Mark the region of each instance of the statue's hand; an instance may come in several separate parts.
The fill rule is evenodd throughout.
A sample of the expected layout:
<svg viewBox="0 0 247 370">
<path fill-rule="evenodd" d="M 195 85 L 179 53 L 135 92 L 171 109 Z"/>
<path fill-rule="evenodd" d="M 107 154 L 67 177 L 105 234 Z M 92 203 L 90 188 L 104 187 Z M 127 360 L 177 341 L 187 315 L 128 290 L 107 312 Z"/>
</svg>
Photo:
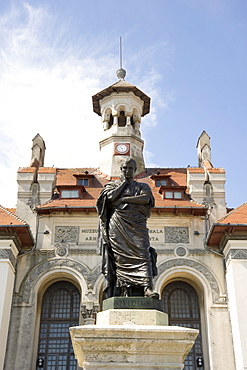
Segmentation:
<svg viewBox="0 0 247 370">
<path fill-rule="evenodd" d="M 125 188 L 128 184 L 128 181 L 125 179 L 124 179 L 121 184 L 121 187 Z"/>
</svg>

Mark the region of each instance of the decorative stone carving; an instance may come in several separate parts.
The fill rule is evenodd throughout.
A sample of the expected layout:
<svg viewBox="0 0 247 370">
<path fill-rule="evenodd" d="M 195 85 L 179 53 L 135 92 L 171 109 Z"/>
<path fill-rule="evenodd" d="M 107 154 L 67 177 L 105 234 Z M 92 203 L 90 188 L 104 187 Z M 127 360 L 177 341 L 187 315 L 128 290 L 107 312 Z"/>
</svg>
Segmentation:
<svg viewBox="0 0 247 370">
<path fill-rule="evenodd" d="M 11 249 L 5 248 L 7 249 L 0 249 L 0 259 L 9 259 L 9 260 L 15 270 L 16 263 L 16 259 Z"/>
<path fill-rule="evenodd" d="M 70 255 L 94 255 L 98 254 L 96 249 L 96 245 L 94 249 L 84 249 L 74 248 L 70 248 Z"/>
<path fill-rule="evenodd" d="M 196 248 L 194 249 L 188 249 L 186 248 L 188 255 L 200 255 L 212 254 L 214 253 L 209 250 Z M 156 249 L 158 255 L 174 255 L 174 249 Z"/>
<path fill-rule="evenodd" d="M 165 243 L 189 243 L 189 231 L 188 227 L 165 227 Z"/>
<path fill-rule="evenodd" d="M 156 249 L 157 254 L 166 255 L 174 255 L 174 249 Z"/>
<path fill-rule="evenodd" d="M 182 246 L 178 246 L 175 250 L 175 254 L 180 257 L 182 257 L 186 255 L 187 253 L 187 249 Z"/>
<path fill-rule="evenodd" d="M 95 269 L 91 271 L 91 273 L 87 275 L 86 279 L 88 286 L 89 287 L 93 287 L 95 283 L 98 278 L 102 273 L 102 269 L 101 262 Z"/>
<path fill-rule="evenodd" d="M 95 324 L 96 320 L 96 315 L 99 310 L 99 306 L 94 304 L 93 302 L 87 302 L 86 304 L 82 305 L 81 306 L 81 313 L 83 317 L 85 325 Z"/>
<path fill-rule="evenodd" d="M 28 272 L 21 285 L 20 294 L 16 295 L 14 299 L 14 303 L 18 304 L 24 302 L 29 304 L 31 288 L 35 283 L 41 276 L 49 271 L 54 271 L 58 267 L 68 267 L 77 271 L 84 277 L 86 281 L 90 281 L 90 283 L 95 282 L 96 280 L 95 272 L 91 274 L 90 270 L 80 263 L 69 259 L 56 259 L 58 258 L 52 260 L 46 261 L 36 266 L 30 271 Z"/>
<path fill-rule="evenodd" d="M 212 251 L 204 249 L 194 248 L 196 249 L 189 249 L 188 251 L 190 256 L 191 255 L 204 255 L 208 254 L 213 255 L 214 253 Z"/>
<path fill-rule="evenodd" d="M 57 247 L 55 252 L 56 256 L 62 257 L 66 257 L 68 254 L 68 249 L 65 245 L 59 244 L 55 247 Z"/>
<path fill-rule="evenodd" d="M 228 262 L 228 260 L 233 259 L 247 259 L 247 250 L 245 249 L 230 249 L 225 258 L 226 262 Z"/>
<path fill-rule="evenodd" d="M 39 191 L 39 184 L 37 182 L 33 182 L 30 190 L 32 195 L 31 196 L 29 199 L 27 204 L 29 205 L 32 210 L 34 210 L 36 206 L 40 204 Z"/>
<path fill-rule="evenodd" d="M 31 255 L 39 255 L 43 256 L 46 255 L 50 255 L 54 256 L 55 255 L 54 250 L 55 249 L 38 249 L 34 250 L 28 253 Z"/>
<path fill-rule="evenodd" d="M 193 268 L 195 271 L 199 271 L 208 281 L 210 285 L 212 293 L 212 297 L 213 303 L 218 304 L 226 304 L 226 297 L 224 297 L 220 296 L 220 290 L 217 282 L 215 278 L 211 272 L 204 266 L 196 261 L 188 259 L 180 258 L 178 259 L 173 259 L 165 262 L 158 266 L 158 276 L 169 269 L 179 266 L 183 267 L 185 266 Z M 157 278 L 154 279 L 157 280 Z"/>
<path fill-rule="evenodd" d="M 78 243 L 79 241 L 79 226 L 56 226 L 55 229 L 55 235 L 54 242 L 59 242 L 57 243 L 65 242 L 74 243 Z"/>
</svg>

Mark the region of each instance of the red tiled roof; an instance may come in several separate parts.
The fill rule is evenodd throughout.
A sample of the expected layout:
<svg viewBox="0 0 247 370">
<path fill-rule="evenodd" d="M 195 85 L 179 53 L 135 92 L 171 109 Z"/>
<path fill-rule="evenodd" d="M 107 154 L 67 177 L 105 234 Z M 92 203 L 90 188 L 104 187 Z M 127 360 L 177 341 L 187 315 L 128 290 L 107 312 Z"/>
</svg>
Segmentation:
<svg viewBox="0 0 247 370">
<path fill-rule="evenodd" d="M 39 167 L 38 172 L 39 173 L 54 173 L 56 172 L 56 168 L 52 167 Z M 34 167 L 21 167 L 18 169 L 18 173 L 31 173 L 35 172 L 36 168 Z"/>
<path fill-rule="evenodd" d="M 32 235 L 30 231 L 29 225 L 7 209 L 1 206 L 0 207 L 0 232 L 1 236 L 12 237 L 13 237 L 14 240 L 16 237 L 20 248 L 23 249 L 29 249 L 34 245 L 34 241 Z"/>
<path fill-rule="evenodd" d="M 204 173 L 205 171 L 203 167 L 189 167 L 187 168 L 188 172 L 193 173 Z M 222 168 L 207 168 L 207 171 L 210 173 L 225 173 L 225 170 Z"/>
<path fill-rule="evenodd" d="M 137 96 L 144 102 L 142 116 L 147 115 L 145 114 L 149 113 L 150 107 L 150 100 L 151 100 L 148 96 L 135 86 L 131 84 L 124 80 L 120 80 L 96 94 L 92 97 L 93 105 L 93 109 L 96 114 L 101 115 L 100 106 L 100 101 L 105 97 L 110 95 L 115 92 L 127 92 L 127 94 L 130 90 L 132 92 Z"/>
<path fill-rule="evenodd" d="M 4 225 L 27 225 L 27 223 L 19 218 L 9 210 L 1 206 L 0 207 L 0 227 Z"/>
<path fill-rule="evenodd" d="M 57 169 L 56 178 L 56 184 L 57 186 L 70 185 L 72 186 L 77 184 L 77 177 L 78 177 L 80 173 L 82 176 L 86 176 L 86 172 L 88 172 L 88 175 L 94 175 L 96 176 L 95 180 L 93 177 L 92 181 L 93 187 L 101 187 L 106 183 L 109 181 L 105 180 L 104 182 L 105 176 L 99 176 L 98 171 L 96 168 L 70 168 L 68 169 Z M 101 180 L 96 180 L 99 178 Z"/>
<path fill-rule="evenodd" d="M 219 224 L 246 224 L 247 226 L 247 202 L 246 202 L 241 205 L 233 210 L 225 216 L 218 221 Z"/>
<path fill-rule="evenodd" d="M 6 208 L 7 210 L 8 211 L 15 215 L 16 213 L 16 208 Z"/>
<path fill-rule="evenodd" d="M 207 241 L 208 246 L 212 247 L 219 246 L 222 241 L 227 234 L 232 236 L 235 232 L 238 233 L 242 233 L 247 234 L 247 201 L 235 209 L 230 212 L 213 225 L 208 236 Z"/>
<path fill-rule="evenodd" d="M 72 186 L 76 186 L 77 182 L 75 175 L 81 175 L 85 176 L 85 172 L 90 176 L 94 175 L 90 180 L 92 185 L 84 187 L 86 191 L 82 193 L 82 197 L 77 199 L 71 199 L 59 198 L 53 199 L 37 207 L 38 213 L 48 212 L 59 209 L 63 210 L 66 209 L 83 210 L 95 209 L 95 205 L 101 190 L 109 180 L 105 175 L 99 173 L 96 168 L 73 168 L 68 169 L 57 169 L 56 176 L 56 187 Z M 155 200 L 155 209 L 159 209 L 163 211 L 170 212 L 175 209 L 176 211 L 181 210 L 188 212 L 195 212 L 195 210 L 202 212 L 203 215 L 205 211 L 204 206 L 190 200 L 187 194 L 185 194 L 184 199 L 163 199 L 163 195 L 159 193 L 159 188 L 155 186 L 155 181 L 149 177 L 158 173 L 159 173 L 159 177 L 166 176 L 170 176 L 174 188 L 181 187 L 182 191 L 186 187 L 187 177 L 187 172 L 185 168 L 173 169 L 161 169 L 152 168 L 137 176 L 137 181 L 146 183 L 151 187 Z"/>
</svg>

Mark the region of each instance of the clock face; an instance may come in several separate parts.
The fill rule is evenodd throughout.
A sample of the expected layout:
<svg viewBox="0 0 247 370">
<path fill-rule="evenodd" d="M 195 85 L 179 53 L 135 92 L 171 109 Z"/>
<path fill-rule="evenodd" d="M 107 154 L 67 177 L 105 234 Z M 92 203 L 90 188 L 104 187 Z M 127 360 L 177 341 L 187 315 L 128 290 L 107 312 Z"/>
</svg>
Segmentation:
<svg viewBox="0 0 247 370">
<path fill-rule="evenodd" d="M 115 144 L 115 150 L 117 154 L 122 154 L 122 155 L 130 153 L 129 152 L 129 144 L 123 143 L 118 143 L 120 144 Z"/>
</svg>

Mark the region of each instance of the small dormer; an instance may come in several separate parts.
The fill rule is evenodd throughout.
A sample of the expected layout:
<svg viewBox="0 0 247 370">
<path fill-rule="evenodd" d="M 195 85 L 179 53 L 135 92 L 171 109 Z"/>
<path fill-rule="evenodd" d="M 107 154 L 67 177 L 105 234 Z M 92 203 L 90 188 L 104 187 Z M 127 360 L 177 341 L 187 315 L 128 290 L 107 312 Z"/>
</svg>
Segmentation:
<svg viewBox="0 0 247 370">
<path fill-rule="evenodd" d="M 80 199 L 82 198 L 82 194 L 86 191 L 84 186 L 82 185 L 76 185 L 72 186 L 66 185 L 59 185 L 61 186 L 57 186 L 58 194 L 59 192 L 59 198 L 62 199 Z"/>
<path fill-rule="evenodd" d="M 171 176 L 172 175 L 168 175 L 160 174 L 159 172 L 156 174 L 149 177 L 154 181 L 155 188 L 156 187 L 160 188 L 162 186 L 169 186 L 171 182 L 170 178 Z"/>
<path fill-rule="evenodd" d="M 178 185 L 172 180 L 171 175 L 167 175 L 161 174 L 159 172 L 156 174 L 149 177 L 154 181 L 154 185 L 158 188 L 158 193 L 162 194 L 163 199 L 174 199 L 179 200 L 179 199 L 183 200 L 188 198 L 186 191 L 187 187 Z"/>
<path fill-rule="evenodd" d="M 72 175 L 76 178 L 77 185 L 82 186 L 86 187 L 84 188 L 91 187 L 92 187 L 92 183 L 94 176 L 94 175 L 88 173 L 88 171 L 83 172 L 85 173 L 77 173 Z"/>
<path fill-rule="evenodd" d="M 173 186 L 171 187 L 162 187 L 159 189 L 159 193 L 161 193 L 163 197 L 163 199 L 170 199 L 181 200 L 188 199 L 188 197 L 185 192 L 186 191 L 186 187 L 184 186 Z"/>
</svg>

